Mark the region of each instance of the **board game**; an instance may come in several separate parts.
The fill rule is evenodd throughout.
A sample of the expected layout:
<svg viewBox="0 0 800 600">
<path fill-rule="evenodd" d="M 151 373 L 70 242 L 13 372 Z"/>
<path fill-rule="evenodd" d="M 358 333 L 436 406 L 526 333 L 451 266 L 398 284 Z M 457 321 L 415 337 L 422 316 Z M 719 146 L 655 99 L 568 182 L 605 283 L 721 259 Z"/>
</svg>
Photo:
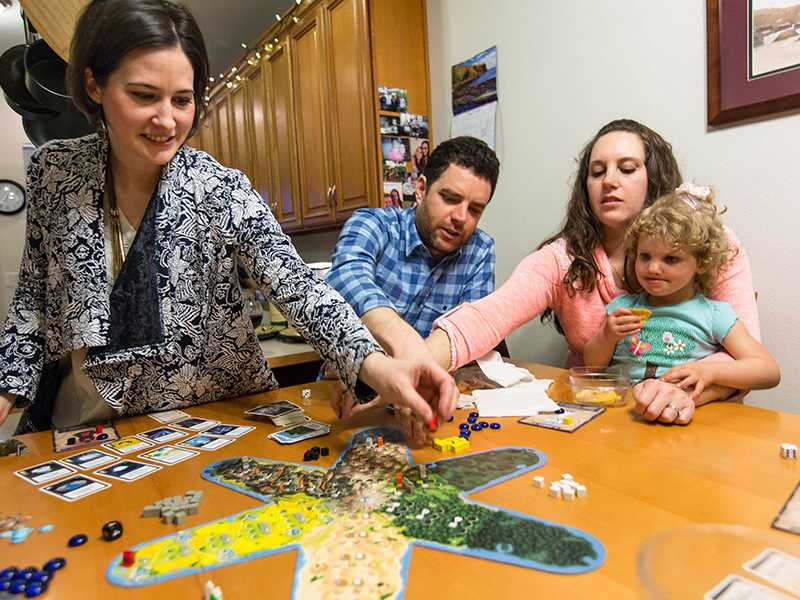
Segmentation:
<svg viewBox="0 0 800 600">
<path fill-rule="evenodd" d="M 136 563 L 124 568 L 118 555 L 107 568 L 106 577 L 119 586 L 143 586 L 222 567 L 276 553 L 294 550 L 298 551 L 293 588 L 293 598 L 326 598 L 357 591 L 369 597 L 401 598 L 414 545 L 561 574 L 585 573 L 597 568 L 605 559 L 605 551 L 599 540 L 579 530 L 471 500 L 469 495 L 542 466 L 547 461 L 543 453 L 528 447 L 508 447 L 449 457 L 419 465 L 414 464 L 400 433 L 393 429 L 371 428 L 357 432 L 332 467 L 324 468 L 251 457 L 230 458 L 207 466 L 201 473 L 206 480 L 263 501 L 265 505 L 134 546 Z M 380 448 L 370 442 L 379 434 L 384 441 Z M 398 487 L 399 473 L 407 484 Z"/>
</svg>

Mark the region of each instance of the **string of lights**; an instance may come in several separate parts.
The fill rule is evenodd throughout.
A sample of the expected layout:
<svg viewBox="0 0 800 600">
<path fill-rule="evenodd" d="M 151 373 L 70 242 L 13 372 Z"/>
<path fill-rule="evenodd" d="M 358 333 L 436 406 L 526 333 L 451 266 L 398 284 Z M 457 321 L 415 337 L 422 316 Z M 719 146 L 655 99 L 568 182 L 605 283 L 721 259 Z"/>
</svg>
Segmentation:
<svg viewBox="0 0 800 600">
<path fill-rule="evenodd" d="M 249 46 L 244 42 L 240 43 L 244 51 L 241 58 L 226 72 L 221 72 L 217 75 L 209 77 L 204 98 L 207 104 L 215 94 L 224 88 L 235 90 L 243 79 L 239 72 L 246 69 L 245 65 L 254 66 L 264 58 L 270 56 L 273 51 L 279 48 L 280 36 L 288 27 L 299 22 L 297 14 L 304 0 L 294 0 L 293 4 L 282 14 L 276 13 L 275 18 L 277 25 L 270 30 L 271 40 L 260 39 L 254 48 Z M 314 0 L 305 0 L 309 3 Z"/>
</svg>

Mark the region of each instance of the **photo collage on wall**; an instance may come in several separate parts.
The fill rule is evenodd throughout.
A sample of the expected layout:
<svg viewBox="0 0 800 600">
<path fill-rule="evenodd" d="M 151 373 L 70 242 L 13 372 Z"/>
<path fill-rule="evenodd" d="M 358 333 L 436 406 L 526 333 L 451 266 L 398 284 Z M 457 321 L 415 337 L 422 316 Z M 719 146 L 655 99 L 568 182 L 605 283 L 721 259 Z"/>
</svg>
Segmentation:
<svg viewBox="0 0 800 600">
<path fill-rule="evenodd" d="M 415 194 L 417 178 L 423 173 L 430 150 L 428 117 L 407 112 L 408 101 L 407 90 L 380 86 L 378 90 L 380 110 L 380 123 L 383 191 L 384 195 L 384 207 L 408 208 L 415 204 Z"/>
</svg>

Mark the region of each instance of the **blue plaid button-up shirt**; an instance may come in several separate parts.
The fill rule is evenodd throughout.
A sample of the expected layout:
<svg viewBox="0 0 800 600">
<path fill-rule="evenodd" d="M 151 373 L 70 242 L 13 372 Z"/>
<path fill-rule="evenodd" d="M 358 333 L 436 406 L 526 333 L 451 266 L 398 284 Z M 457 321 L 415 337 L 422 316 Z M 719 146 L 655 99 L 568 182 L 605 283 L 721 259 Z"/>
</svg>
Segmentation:
<svg viewBox="0 0 800 600">
<path fill-rule="evenodd" d="M 494 273 L 495 265 L 494 242 L 489 235 L 477 228 L 464 245 L 456 252 L 438 259 L 433 257 L 420 239 L 415 223 L 416 209 L 361 209 L 356 211 L 343 227 L 334 250 L 332 268 L 325 279 L 338 290 L 360 317 L 375 307 L 391 307 L 424 338 L 428 336 L 436 319 L 455 306 L 484 297 L 494 290 Z"/>
</svg>

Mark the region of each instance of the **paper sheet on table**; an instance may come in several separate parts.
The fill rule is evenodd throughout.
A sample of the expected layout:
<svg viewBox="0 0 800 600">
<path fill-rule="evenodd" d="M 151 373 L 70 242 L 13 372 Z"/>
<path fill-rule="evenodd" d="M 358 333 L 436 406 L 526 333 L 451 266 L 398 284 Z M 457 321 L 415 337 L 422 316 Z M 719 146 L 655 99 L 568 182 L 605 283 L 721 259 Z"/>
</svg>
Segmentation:
<svg viewBox="0 0 800 600">
<path fill-rule="evenodd" d="M 518 367 L 510 363 L 505 363 L 499 353 L 495 351 L 491 351 L 484 356 L 477 359 L 477 363 L 484 374 L 491 380 L 504 387 L 509 387 L 522 382 L 532 382 L 535 378 L 528 370 Z"/>
<path fill-rule="evenodd" d="M 490 390 L 474 390 L 472 394 L 481 417 L 531 416 L 543 412 L 554 412 L 560 408 L 546 393 L 547 389 L 554 380 L 537 380 L 532 382 L 521 384 L 511 388 L 505 388 Z"/>
<path fill-rule="evenodd" d="M 494 150 L 495 144 L 495 122 L 496 118 L 497 102 L 492 102 L 479 107 L 453 116 L 451 128 L 451 137 L 469 135 L 482 140 Z"/>
</svg>

